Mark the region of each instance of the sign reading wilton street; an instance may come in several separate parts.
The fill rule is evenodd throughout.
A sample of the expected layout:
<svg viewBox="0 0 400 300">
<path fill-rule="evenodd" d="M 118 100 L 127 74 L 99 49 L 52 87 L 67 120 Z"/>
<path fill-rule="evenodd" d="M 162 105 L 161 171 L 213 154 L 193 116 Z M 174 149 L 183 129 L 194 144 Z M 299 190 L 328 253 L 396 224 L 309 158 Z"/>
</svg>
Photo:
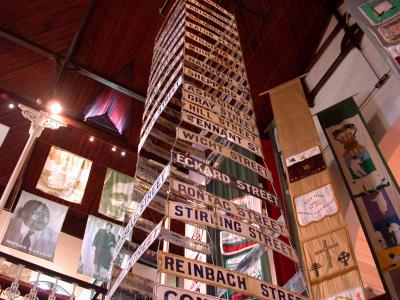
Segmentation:
<svg viewBox="0 0 400 300">
<path fill-rule="evenodd" d="M 307 298 L 280 287 L 258 279 L 233 271 L 232 271 L 206 263 L 201 262 L 164 252 L 158 252 L 158 270 L 162 272 L 194 280 L 219 287 L 231 290 L 248 295 L 256 297 L 257 299 L 274 300 L 306 300 Z"/>
</svg>

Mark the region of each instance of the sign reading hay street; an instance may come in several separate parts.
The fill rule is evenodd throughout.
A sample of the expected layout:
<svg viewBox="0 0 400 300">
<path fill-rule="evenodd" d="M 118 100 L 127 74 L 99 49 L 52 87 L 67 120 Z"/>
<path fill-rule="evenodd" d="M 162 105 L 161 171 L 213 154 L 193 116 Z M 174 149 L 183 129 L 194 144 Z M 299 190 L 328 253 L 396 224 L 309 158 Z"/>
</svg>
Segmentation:
<svg viewBox="0 0 400 300">
<path fill-rule="evenodd" d="M 268 192 L 262 188 L 256 186 L 226 174 L 214 168 L 209 166 L 205 163 L 186 155 L 182 154 L 178 152 L 172 151 L 172 161 L 188 169 L 198 173 L 202 175 L 222 182 L 231 186 L 245 193 L 266 201 L 269 203 L 279 207 L 280 205 L 277 197 Z"/>
<path fill-rule="evenodd" d="M 263 232 L 264 231 L 241 221 L 236 220 L 214 212 L 175 202 L 168 202 L 166 208 L 166 213 L 169 218 L 191 223 L 199 224 L 204 226 L 208 226 L 234 234 L 252 240 L 278 252 L 292 260 L 298 263 L 298 258 L 294 249 L 289 245 Z"/>
<path fill-rule="evenodd" d="M 272 300 L 306 300 L 306 298 L 300 295 L 293 293 L 288 290 L 261 280 L 250 277 L 246 275 L 209 264 L 201 262 L 175 255 L 163 252 L 158 252 L 158 269 L 162 272 L 202 282 L 219 287 L 239 292 L 244 294 L 253 296 L 259 299 Z"/>
</svg>

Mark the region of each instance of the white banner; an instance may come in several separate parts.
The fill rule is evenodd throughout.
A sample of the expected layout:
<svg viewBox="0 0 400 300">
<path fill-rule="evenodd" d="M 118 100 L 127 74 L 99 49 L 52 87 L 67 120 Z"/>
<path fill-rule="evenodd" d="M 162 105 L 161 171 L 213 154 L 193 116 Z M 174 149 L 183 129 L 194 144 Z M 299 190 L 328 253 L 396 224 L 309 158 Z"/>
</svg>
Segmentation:
<svg viewBox="0 0 400 300">
<path fill-rule="evenodd" d="M 162 285 L 156 285 L 153 290 L 153 299 L 156 300 L 163 300 L 167 299 L 170 300 L 174 300 L 187 299 L 192 300 L 196 299 L 200 300 L 223 300 L 220 298 L 216 297 L 202 294 L 189 291 L 173 287 Z"/>
<path fill-rule="evenodd" d="M 308 224 L 313 222 L 317 222 L 321 220 L 325 217 L 335 215 L 338 211 L 338 207 L 332 188 L 333 187 L 329 184 L 302 195 L 295 198 L 295 209 L 297 216 L 298 221 L 301 226 L 304 226 Z"/>
</svg>

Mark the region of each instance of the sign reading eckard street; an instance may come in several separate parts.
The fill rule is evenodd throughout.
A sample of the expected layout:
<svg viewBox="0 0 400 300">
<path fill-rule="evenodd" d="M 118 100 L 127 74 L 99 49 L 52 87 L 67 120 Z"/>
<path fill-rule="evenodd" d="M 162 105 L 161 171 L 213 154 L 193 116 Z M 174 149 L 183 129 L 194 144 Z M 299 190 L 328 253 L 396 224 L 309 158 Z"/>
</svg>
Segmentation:
<svg viewBox="0 0 400 300">
<path fill-rule="evenodd" d="M 298 258 L 294 249 L 289 245 L 278 239 L 263 232 L 263 230 L 238 220 L 233 219 L 208 210 L 201 209 L 185 204 L 168 201 L 166 208 L 166 214 L 169 218 L 191 223 L 198 224 L 211 227 L 231 233 L 256 242 L 273 250 L 282 254 L 295 262 L 298 262 Z"/>
<path fill-rule="evenodd" d="M 245 193 L 260 199 L 264 200 L 273 205 L 280 207 L 280 205 L 277 197 L 268 192 L 262 188 L 256 186 L 231 176 L 224 173 L 198 160 L 186 155 L 182 154 L 178 152 L 172 151 L 172 161 L 184 167 L 200 174 L 207 177 L 220 181 L 233 187 Z"/>
<path fill-rule="evenodd" d="M 162 272 L 194 280 L 219 287 L 231 290 L 265 300 L 306 300 L 306 298 L 300 295 L 293 293 L 286 289 L 237 272 L 228 270 L 211 264 L 201 262 L 175 255 L 163 252 L 158 252 L 158 269 Z"/>
</svg>

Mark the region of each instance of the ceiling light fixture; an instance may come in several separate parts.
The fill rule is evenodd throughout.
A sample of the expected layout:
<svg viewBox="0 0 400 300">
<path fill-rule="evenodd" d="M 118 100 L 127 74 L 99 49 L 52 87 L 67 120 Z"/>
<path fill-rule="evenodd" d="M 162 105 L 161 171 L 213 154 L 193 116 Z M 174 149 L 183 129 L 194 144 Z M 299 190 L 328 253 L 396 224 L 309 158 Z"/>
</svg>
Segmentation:
<svg viewBox="0 0 400 300">
<path fill-rule="evenodd" d="M 123 157 L 126 156 L 126 152 L 124 151 L 122 151 L 121 153 L 121 157 L 122 155 Z"/>
<path fill-rule="evenodd" d="M 95 138 L 92 136 L 89 138 L 90 143 L 91 142 L 93 142 Z"/>
<path fill-rule="evenodd" d="M 114 146 L 110 149 L 114 152 L 117 150 L 116 146 Z"/>
<path fill-rule="evenodd" d="M 8 105 L 9 109 L 14 109 L 15 107 L 16 106 L 12 103 L 11 103 Z"/>
<path fill-rule="evenodd" d="M 60 103 L 56 101 L 51 101 L 48 105 L 48 109 L 49 109 L 51 113 L 56 115 L 62 112 L 62 107 Z"/>
</svg>

